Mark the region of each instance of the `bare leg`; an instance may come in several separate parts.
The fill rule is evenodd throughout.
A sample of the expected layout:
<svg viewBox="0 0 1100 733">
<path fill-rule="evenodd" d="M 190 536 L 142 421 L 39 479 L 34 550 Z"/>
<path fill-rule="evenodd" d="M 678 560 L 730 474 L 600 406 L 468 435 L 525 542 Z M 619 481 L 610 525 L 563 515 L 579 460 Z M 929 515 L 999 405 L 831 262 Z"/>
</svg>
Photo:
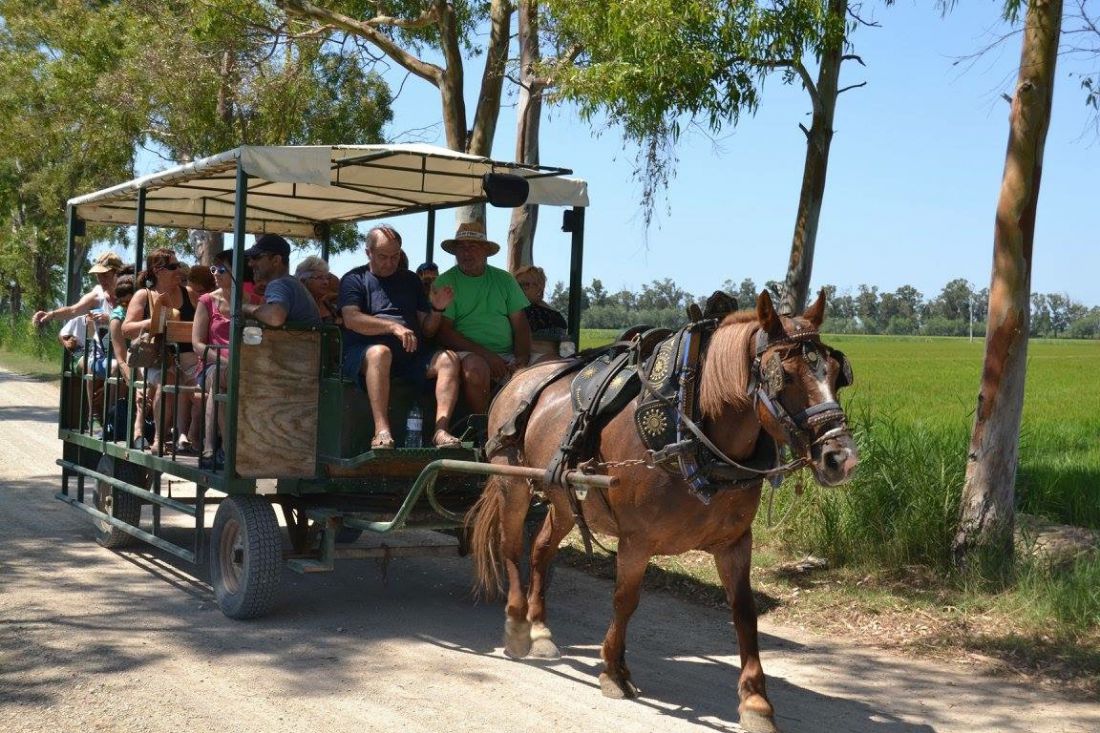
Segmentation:
<svg viewBox="0 0 1100 733">
<path fill-rule="evenodd" d="M 461 359 L 462 372 L 463 394 L 470 412 L 474 414 L 487 414 L 490 402 L 490 372 L 488 364 L 481 356 L 471 353 L 466 353 Z"/>
<path fill-rule="evenodd" d="M 625 660 L 625 641 L 627 625 L 639 602 L 641 585 L 650 555 L 646 548 L 640 548 L 628 538 L 621 538 L 618 549 L 615 592 L 614 597 L 614 617 L 603 642 L 602 655 L 606 668 L 600 676 L 601 690 L 605 696 L 618 699 L 635 697 L 638 689 L 633 685 Z"/>
<path fill-rule="evenodd" d="M 429 378 L 436 378 L 435 396 L 436 400 L 436 410 L 435 431 L 448 430 L 451 417 L 457 400 L 461 369 L 459 359 L 453 351 L 445 350 L 437 353 L 433 358 L 427 374 Z"/>
<path fill-rule="evenodd" d="M 367 349 L 364 356 L 364 371 L 368 397 L 370 403 L 376 436 L 384 431 L 389 433 L 390 427 L 388 415 L 390 388 L 390 368 L 392 360 L 392 354 L 389 347 L 375 343 Z"/>
<path fill-rule="evenodd" d="M 726 591 L 736 629 L 741 663 L 741 673 L 738 685 L 740 724 L 746 730 L 755 733 L 774 733 L 774 711 L 766 696 L 765 679 L 759 657 L 757 626 L 757 614 L 750 584 L 750 569 L 752 545 L 751 528 L 737 541 L 714 552 L 715 564 Z"/>
</svg>

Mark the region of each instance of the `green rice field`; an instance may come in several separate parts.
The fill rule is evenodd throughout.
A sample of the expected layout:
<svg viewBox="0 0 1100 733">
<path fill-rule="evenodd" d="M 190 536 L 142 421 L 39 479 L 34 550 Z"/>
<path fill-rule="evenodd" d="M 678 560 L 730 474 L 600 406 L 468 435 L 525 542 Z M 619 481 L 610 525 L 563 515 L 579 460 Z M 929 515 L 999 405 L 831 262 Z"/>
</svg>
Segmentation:
<svg viewBox="0 0 1100 733">
<path fill-rule="evenodd" d="M 855 373 L 855 385 L 842 393 L 842 401 L 861 433 L 860 439 L 879 446 L 883 440 L 908 442 L 906 462 L 917 474 L 930 468 L 920 465 L 921 441 L 926 441 L 929 461 L 944 462 L 943 471 L 962 472 L 974 412 L 984 352 L 984 340 L 957 338 L 831 335 L 824 340 L 847 353 Z M 1066 523 L 1100 528 L 1100 341 L 1035 339 L 1029 343 L 1027 384 L 1021 432 L 1020 465 L 1017 488 L 1020 509 Z M 585 330 L 580 344 L 585 348 L 613 340 L 614 331 Z"/>
</svg>

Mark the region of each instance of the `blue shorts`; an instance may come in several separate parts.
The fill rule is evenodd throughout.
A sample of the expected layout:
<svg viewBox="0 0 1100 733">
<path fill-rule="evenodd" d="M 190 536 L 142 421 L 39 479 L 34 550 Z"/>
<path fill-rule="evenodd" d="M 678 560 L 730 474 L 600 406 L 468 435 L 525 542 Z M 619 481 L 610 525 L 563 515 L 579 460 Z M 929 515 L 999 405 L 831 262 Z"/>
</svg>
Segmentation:
<svg viewBox="0 0 1100 733">
<path fill-rule="evenodd" d="M 364 343 L 344 346 L 342 373 L 345 379 L 355 382 L 360 388 L 365 390 L 365 376 L 363 372 L 364 356 L 367 349 L 376 344 L 388 346 L 392 354 L 390 377 L 406 379 L 413 382 L 419 390 L 427 380 L 427 373 L 433 354 L 432 349 L 423 347 L 412 353 L 405 351 L 396 337 L 388 336 L 379 337 L 372 343 Z"/>
<path fill-rule="evenodd" d="M 107 358 L 106 355 L 93 359 L 91 366 L 91 370 L 94 376 L 100 379 L 106 378 L 107 372 Z"/>
</svg>

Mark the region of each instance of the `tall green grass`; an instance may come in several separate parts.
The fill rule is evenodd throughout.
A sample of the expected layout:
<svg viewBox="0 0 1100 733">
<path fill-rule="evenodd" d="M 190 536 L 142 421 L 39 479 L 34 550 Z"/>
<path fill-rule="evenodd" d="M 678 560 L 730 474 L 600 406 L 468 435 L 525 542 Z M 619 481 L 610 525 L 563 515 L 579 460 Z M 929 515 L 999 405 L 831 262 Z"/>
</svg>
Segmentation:
<svg viewBox="0 0 1100 733">
<path fill-rule="evenodd" d="M 0 317 L 0 350 L 19 354 L 46 362 L 60 364 L 62 348 L 56 337 L 61 327 L 55 323 L 50 323 L 40 329 L 35 327 L 28 316 L 17 316 L 13 319 L 8 313 Z"/>
<path fill-rule="evenodd" d="M 856 384 L 842 395 L 862 457 L 854 479 L 843 487 L 823 488 L 807 479 L 804 496 L 794 497 L 792 478 L 777 492 L 773 518 L 783 517 L 782 525 L 769 529 L 762 511 L 757 534 L 791 552 L 807 552 L 829 558 L 830 564 L 887 573 L 915 566 L 927 567 L 959 588 L 972 590 L 1015 616 L 1030 618 L 1037 627 L 1049 621 L 1074 631 L 1100 627 L 1100 558 L 1095 555 L 1060 568 L 1022 554 L 1011 568 L 963 577 L 954 574 L 950 549 L 955 532 L 983 354 L 982 344 L 965 340 L 847 336 L 825 339 L 848 354 L 856 372 Z M 1100 528 L 1100 398 L 1100 343 L 1032 341 L 1029 347 L 1028 372 L 1020 442 L 1017 493 L 1018 509 L 1064 523 Z"/>
</svg>

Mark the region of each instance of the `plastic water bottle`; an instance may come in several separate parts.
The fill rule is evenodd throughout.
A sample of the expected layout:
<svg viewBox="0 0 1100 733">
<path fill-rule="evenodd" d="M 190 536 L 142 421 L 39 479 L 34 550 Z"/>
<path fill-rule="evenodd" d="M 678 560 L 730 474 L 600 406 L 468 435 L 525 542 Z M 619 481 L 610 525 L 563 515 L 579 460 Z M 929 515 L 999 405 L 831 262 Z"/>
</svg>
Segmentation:
<svg viewBox="0 0 1100 733">
<path fill-rule="evenodd" d="M 422 448 L 422 434 L 423 418 L 421 410 L 418 404 L 414 404 L 410 409 L 407 416 L 405 446 L 407 448 Z"/>
</svg>

